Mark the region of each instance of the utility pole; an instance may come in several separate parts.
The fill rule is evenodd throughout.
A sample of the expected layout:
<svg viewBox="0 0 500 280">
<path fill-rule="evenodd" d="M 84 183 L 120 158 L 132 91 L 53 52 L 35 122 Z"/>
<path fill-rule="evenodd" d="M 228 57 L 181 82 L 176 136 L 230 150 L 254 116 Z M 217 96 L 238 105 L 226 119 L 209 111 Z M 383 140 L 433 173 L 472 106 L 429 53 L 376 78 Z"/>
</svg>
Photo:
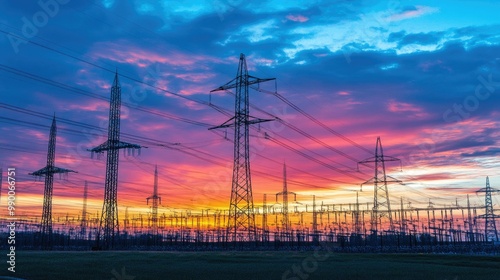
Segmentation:
<svg viewBox="0 0 500 280">
<path fill-rule="evenodd" d="M 57 129 L 55 115 L 54 115 L 51 126 L 49 140 L 47 158 L 47 163 L 45 167 L 28 175 L 39 176 L 37 177 L 45 176 L 44 195 L 40 237 L 41 239 L 41 247 L 45 250 L 52 250 L 52 206 L 53 188 L 54 174 L 66 174 L 70 172 L 76 172 L 72 170 L 61 168 L 55 166 L 55 161 L 56 139 Z"/>
<path fill-rule="evenodd" d="M 377 140 L 375 152 L 375 156 L 362 161 L 357 164 L 375 163 L 375 176 L 371 179 L 362 184 L 362 185 L 373 182 L 374 186 L 374 203 L 371 220 L 371 230 L 375 235 L 381 228 L 381 217 L 388 216 L 390 232 L 394 230 L 389 194 L 387 186 L 387 183 L 392 182 L 402 183 L 401 181 L 386 175 L 385 162 L 396 161 L 401 161 L 397 158 L 389 156 L 384 156 L 380 137 L 377 137 Z"/>
<path fill-rule="evenodd" d="M 104 199 L 99 229 L 96 240 L 97 248 L 106 250 L 114 248 L 119 230 L 118 208 L 117 201 L 118 174 L 119 160 L 119 149 L 128 149 L 134 151 L 138 149 L 140 154 L 140 145 L 120 141 L 120 126 L 121 104 L 121 88 L 118 77 L 118 73 L 116 71 L 111 91 L 108 131 L 108 139 L 102 144 L 90 150 L 91 154 L 96 153 L 101 154 L 107 151 L 106 171 Z M 102 244 L 100 239 L 102 234 Z"/>
<path fill-rule="evenodd" d="M 283 184 L 283 188 L 282 192 L 277 193 L 276 196 L 276 202 L 278 202 L 278 196 L 281 195 L 283 196 L 283 202 L 282 213 L 283 215 L 282 226 L 283 231 L 287 236 L 290 230 L 290 226 L 288 206 L 288 195 L 293 195 L 294 197 L 294 201 L 296 201 L 296 193 L 288 191 L 287 186 L 286 164 L 284 164 L 283 169 L 283 177 L 284 179 Z"/>
<path fill-rule="evenodd" d="M 152 214 L 151 218 L 152 226 L 151 224 L 152 234 L 156 236 L 158 233 L 158 207 L 160 203 L 161 205 L 161 198 L 158 194 L 158 175 L 157 166 L 155 166 L 154 183 L 154 187 L 153 194 L 147 198 L 147 203 L 148 205 L 150 198 L 152 201 Z"/>
<path fill-rule="evenodd" d="M 240 54 L 238 70 L 236 78 L 209 92 L 223 91 L 227 91 L 232 88 L 236 88 L 235 101 L 235 116 L 218 126 L 209 129 L 234 127 L 234 157 L 232 183 L 226 242 L 236 242 L 239 234 L 245 241 L 256 242 L 256 229 L 254 207 L 252 192 L 249 151 L 249 125 L 269 121 L 269 120 L 254 118 L 249 115 L 249 86 L 268 81 L 274 80 L 274 78 L 263 79 L 254 77 L 248 74 L 246 59 L 244 54 Z"/>
<path fill-rule="evenodd" d="M 486 187 L 480 189 L 476 191 L 476 193 L 485 192 L 485 214 L 479 216 L 477 217 L 485 220 L 485 241 L 490 242 L 495 241 L 499 241 L 495 218 L 500 218 L 500 215 L 494 214 L 493 208 L 492 197 L 492 193 L 500 192 L 498 189 L 491 188 L 489 181 L 489 176 L 486 179 Z"/>
</svg>

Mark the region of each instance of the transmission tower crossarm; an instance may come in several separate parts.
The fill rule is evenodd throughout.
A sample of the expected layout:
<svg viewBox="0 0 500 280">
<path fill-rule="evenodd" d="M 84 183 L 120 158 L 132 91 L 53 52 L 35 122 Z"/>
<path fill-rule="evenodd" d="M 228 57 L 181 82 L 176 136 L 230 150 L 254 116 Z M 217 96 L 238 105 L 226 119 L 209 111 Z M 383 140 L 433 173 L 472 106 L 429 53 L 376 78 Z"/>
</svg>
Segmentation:
<svg viewBox="0 0 500 280">
<path fill-rule="evenodd" d="M 294 200 L 296 200 L 296 193 L 288 191 L 286 192 L 282 192 L 276 193 L 276 203 L 278 200 L 278 196 L 281 195 L 287 194 L 288 195 L 294 195 Z"/>
<path fill-rule="evenodd" d="M 238 78 L 235 78 L 229 82 L 217 88 L 210 91 L 210 92 L 225 91 L 239 86 Z M 248 80 L 248 81 L 244 83 L 249 86 L 255 84 L 257 84 L 269 81 L 275 80 L 275 78 L 259 78 L 248 75 L 247 74 Z"/>
<path fill-rule="evenodd" d="M 68 172 L 78 173 L 78 172 L 73 170 L 61 168 L 59 167 L 53 166 L 51 167 L 47 166 L 43 168 L 28 174 L 34 176 L 44 176 L 48 174 L 63 173 L 70 173 Z"/>
<path fill-rule="evenodd" d="M 495 189 L 491 188 L 490 189 L 482 188 L 478 190 L 477 189 L 476 193 L 483 192 L 492 192 L 490 193 L 499 192 L 500 194 L 500 190 Z"/>
<path fill-rule="evenodd" d="M 157 195 L 153 195 L 146 198 L 147 200 L 147 204 L 149 200 L 152 199 L 158 199 L 160 204 L 161 204 L 161 197 Z"/>
<path fill-rule="evenodd" d="M 390 178 L 393 180 L 386 180 L 386 182 L 391 182 L 403 184 L 403 181 L 397 179 L 391 176 L 387 175 L 386 174 L 386 178 Z"/>
<path fill-rule="evenodd" d="M 358 164 L 363 164 L 376 162 L 381 159 L 378 157 L 371 157 L 362 161 L 359 161 Z M 384 154 L 383 159 L 385 161 L 401 161 L 400 159 L 390 156 L 385 156 Z"/>
<path fill-rule="evenodd" d="M 386 178 L 390 178 L 393 180 L 389 180 L 379 181 L 377 182 L 394 183 L 399 183 L 403 184 L 404 183 L 400 180 L 394 178 L 390 176 L 386 175 Z M 372 177 L 372 178 L 362 183 L 361 184 L 361 188 L 364 185 L 371 183 L 374 183 L 375 179 L 375 177 Z"/>
<path fill-rule="evenodd" d="M 480 214 L 482 215 L 478 215 L 477 218 L 487 218 L 485 217 L 492 218 L 500 218 L 500 215 L 492 214 L 487 215 L 485 214 Z"/>
<path fill-rule="evenodd" d="M 373 183 L 375 178 L 373 177 L 368 180 L 362 183 L 361 182 L 361 187 L 364 185 L 371 183 Z"/>
<path fill-rule="evenodd" d="M 250 124 L 248 125 L 255 124 L 265 122 L 274 121 L 274 119 L 266 119 L 254 118 L 254 119 L 247 121 L 246 124 Z"/>
<path fill-rule="evenodd" d="M 221 128 L 233 127 L 235 123 L 234 122 L 235 118 L 234 116 L 230 118 L 230 119 L 226 121 L 222 124 L 218 126 L 212 127 L 211 127 L 207 130 L 211 130 Z"/>
<path fill-rule="evenodd" d="M 88 151 L 96 153 L 102 153 L 109 150 L 116 149 L 125 149 L 129 148 L 134 149 L 139 149 L 144 147 L 139 145 L 120 141 L 113 143 L 111 141 L 107 141 L 94 148 L 90 149 L 88 149 Z"/>
<path fill-rule="evenodd" d="M 207 130 L 210 130 L 222 128 L 234 127 L 235 126 L 235 122 L 234 121 L 235 117 L 232 117 L 232 118 L 222 124 L 218 126 L 212 127 Z M 266 119 L 254 118 L 251 120 L 245 121 L 244 124 L 250 124 L 248 125 L 255 124 L 265 122 L 274 121 L 274 119 Z"/>
</svg>

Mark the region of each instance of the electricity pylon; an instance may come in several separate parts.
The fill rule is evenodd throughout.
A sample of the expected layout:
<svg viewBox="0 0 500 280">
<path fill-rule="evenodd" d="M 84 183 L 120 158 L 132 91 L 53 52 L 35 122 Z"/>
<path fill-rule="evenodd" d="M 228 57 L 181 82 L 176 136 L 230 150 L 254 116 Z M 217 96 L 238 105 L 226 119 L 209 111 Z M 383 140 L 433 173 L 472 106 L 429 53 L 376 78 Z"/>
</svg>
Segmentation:
<svg viewBox="0 0 500 280">
<path fill-rule="evenodd" d="M 380 231 L 380 225 L 382 217 L 387 216 L 389 223 L 390 232 L 394 230 L 394 226 L 391 211 L 389 194 L 387 186 L 387 183 L 392 182 L 402 183 L 401 181 L 393 178 L 390 176 L 386 175 L 385 162 L 396 161 L 400 161 L 399 159 L 389 156 L 384 156 L 380 137 L 377 137 L 375 156 L 362 161 L 357 164 L 375 163 L 375 176 L 361 185 L 373 182 L 374 186 L 374 205 L 372 210 L 371 223 L 371 230 L 375 235 L 379 229 Z"/>
<path fill-rule="evenodd" d="M 209 129 L 234 127 L 234 156 L 231 194 L 228 221 L 226 240 L 227 242 L 246 241 L 256 241 L 256 232 L 255 217 L 251 181 L 249 151 L 249 125 L 264 122 L 269 120 L 254 118 L 249 115 L 249 86 L 268 81 L 274 80 L 274 78 L 263 79 L 251 76 L 248 72 L 245 55 L 240 53 L 238 70 L 236 78 L 209 92 L 223 91 L 227 91 L 232 88 L 236 88 L 235 101 L 235 115 L 223 124 Z"/>
<path fill-rule="evenodd" d="M 3 170 L 0 166 L 0 205 L 1 203 L 1 199 L 2 187 L 3 171 Z"/>
<path fill-rule="evenodd" d="M 362 227 L 360 219 L 359 199 L 359 193 L 360 192 L 356 191 L 356 205 L 354 215 L 354 233 L 358 235 L 362 234 L 361 233 L 361 227 Z"/>
<path fill-rule="evenodd" d="M 495 218 L 500 218 L 500 215 L 496 215 L 493 210 L 492 195 L 493 192 L 500 192 L 500 190 L 494 189 L 490 187 L 489 178 L 488 176 L 486 179 L 486 187 L 480 189 L 476 191 L 476 193 L 483 192 L 485 193 L 485 214 L 477 217 L 480 218 L 485 219 L 485 241 L 499 241 Z"/>
<path fill-rule="evenodd" d="M 54 174 L 66 174 L 70 172 L 77 172 L 72 170 L 61 168 L 55 166 L 55 159 L 56 139 L 57 129 L 55 116 L 54 115 L 52 122 L 49 139 L 47 158 L 47 163 L 45 167 L 41 169 L 29 174 L 35 176 L 45 176 L 44 197 L 40 236 L 42 249 L 47 250 L 52 249 L 52 206 L 53 188 Z"/>
<path fill-rule="evenodd" d="M 467 219 L 467 223 L 469 228 L 467 234 L 469 242 L 475 242 L 475 236 L 474 232 L 472 215 L 471 210 L 470 202 L 469 198 L 469 194 L 467 194 L 467 213 L 468 211 Z"/>
<path fill-rule="evenodd" d="M 289 232 L 290 228 L 290 224 L 288 212 L 288 195 L 293 195 L 294 197 L 294 201 L 296 201 L 296 193 L 288 191 L 287 186 L 286 168 L 286 164 L 284 164 L 283 167 L 283 177 L 284 179 L 283 184 L 283 188 L 282 192 L 277 193 L 276 196 L 276 202 L 278 202 L 278 196 L 281 195 L 283 196 L 283 213 L 282 228 L 286 235 Z"/>
<path fill-rule="evenodd" d="M 129 218 L 129 213 L 128 208 L 129 210 L 129 206 L 126 206 L 125 212 L 124 225 L 124 233 L 127 234 L 128 234 L 130 221 Z"/>
<path fill-rule="evenodd" d="M 117 199 L 118 167 L 119 159 L 119 149 L 138 149 L 140 154 L 140 145 L 128 143 L 120 141 L 120 125 L 121 103 L 121 86 L 120 86 L 117 73 L 116 72 L 111 91 L 108 132 L 108 139 L 102 144 L 90 150 L 90 152 L 102 154 L 107 151 L 106 171 L 104 199 L 99 229 L 96 240 L 98 249 L 107 249 L 114 248 L 116 242 L 115 238 L 119 233 L 119 225 Z M 102 233 L 102 243 L 100 241 Z"/>
<path fill-rule="evenodd" d="M 151 198 L 152 202 L 152 207 L 151 224 L 152 234 L 157 236 L 158 232 L 158 207 L 160 203 L 161 205 L 161 198 L 158 194 L 158 175 L 157 166 L 155 166 L 154 183 L 154 188 L 152 196 L 147 197 L 147 203 L 148 205 Z"/>
<path fill-rule="evenodd" d="M 81 232 L 82 238 L 84 238 L 85 240 L 87 225 L 88 224 L 87 217 L 87 204 L 88 190 L 88 186 L 87 181 L 85 181 L 84 186 L 83 206 L 82 212 L 81 225 Z"/>
<path fill-rule="evenodd" d="M 267 217 L 268 213 L 267 204 L 267 195 L 265 194 L 263 194 L 263 206 L 262 225 L 262 229 L 263 227 L 262 236 L 262 242 L 266 242 L 269 241 L 268 234 Z"/>
</svg>

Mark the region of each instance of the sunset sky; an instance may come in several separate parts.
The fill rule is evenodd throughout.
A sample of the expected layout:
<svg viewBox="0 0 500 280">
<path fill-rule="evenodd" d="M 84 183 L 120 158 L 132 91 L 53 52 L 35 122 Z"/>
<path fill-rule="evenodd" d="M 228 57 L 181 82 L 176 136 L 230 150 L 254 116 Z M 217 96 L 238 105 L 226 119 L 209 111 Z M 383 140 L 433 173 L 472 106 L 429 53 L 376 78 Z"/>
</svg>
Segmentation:
<svg viewBox="0 0 500 280">
<path fill-rule="evenodd" d="M 353 203 L 360 184 L 372 178 L 374 171 L 368 166 L 357 166 L 357 162 L 373 156 L 377 137 L 381 137 L 385 155 L 399 158 L 402 162 L 387 162 L 387 174 L 406 183 L 388 186 L 392 202 L 398 206 L 402 196 L 406 206 L 427 207 L 430 198 L 435 205 L 465 204 L 466 194 L 470 194 L 472 205 L 484 204 L 484 198 L 475 194 L 489 176 L 492 187 L 500 188 L 500 123 L 500 38 L 499 1 L 250 1 L 232 0 L 194 1 L 93 1 L 41 0 L 50 4 L 43 8 L 35 1 L 0 1 L 0 162 L 4 178 L 1 204 L 5 206 L 5 171 L 11 165 L 18 169 L 18 214 L 41 216 L 44 182 L 27 174 L 45 166 L 50 123 L 55 113 L 58 125 L 56 166 L 79 171 L 61 179 L 56 175 L 54 186 L 53 211 L 56 215 L 81 213 L 84 181 L 89 185 L 89 212 L 101 211 L 104 187 L 105 157 L 92 159 L 86 150 L 102 143 L 107 133 L 110 87 L 117 69 L 122 87 L 122 140 L 146 146 L 138 156 L 120 154 L 118 197 L 120 212 L 128 206 L 131 213 L 147 212 L 146 198 L 152 194 L 155 163 L 159 170 L 159 189 L 163 204 L 160 213 L 185 210 L 228 209 L 230 195 L 233 149 L 231 129 L 208 131 L 209 127 L 221 124 L 231 117 L 218 111 L 214 107 L 230 112 L 234 111 L 234 96 L 226 92 L 208 93 L 235 77 L 240 53 L 246 54 L 250 75 L 262 78 L 275 77 L 276 81 L 261 84 L 262 92 L 250 90 L 251 116 L 263 118 L 279 117 L 290 126 L 274 121 L 251 128 L 251 160 L 254 203 L 260 207 L 264 193 L 273 204 L 274 194 L 281 191 L 283 163 L 287 164 L 288 186 L 302 203 L 310 203 L 313 195 L 325 203 Z M 272 94 L 276 88 L 279 94 L 325 126 L 319 125 Z M 373 201 L 373 185 L 364 185 L 359 200 L 364 203 Z M 492 201 L 498 206 L 500 199 L 497 195 Z"/>
</svg>

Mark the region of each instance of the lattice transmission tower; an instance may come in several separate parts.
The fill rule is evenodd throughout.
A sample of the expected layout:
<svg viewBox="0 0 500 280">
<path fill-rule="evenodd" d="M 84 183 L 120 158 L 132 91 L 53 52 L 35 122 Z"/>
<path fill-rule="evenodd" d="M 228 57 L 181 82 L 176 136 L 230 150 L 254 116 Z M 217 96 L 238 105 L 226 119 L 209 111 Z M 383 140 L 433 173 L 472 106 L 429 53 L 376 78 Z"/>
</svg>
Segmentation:
<svg viewBox="0 0 500 280">
<path fill-rule="evenodd" d="M 118 77 L 118 73 L 115 73 L 113 84 L 111 88 L 111 92 L 108 129 L 108 139 L 102 144 L 90 150 L 89 152 L 101 154 L 107 151 L 106 172 L 105 181 L 104 200 L 99 228 L 96 240 L 97 247 L 104 250 L 114 248 L 119 232 L 118 208 L 117 203 L 118 172 L 119 162 L 119 149 L 139 150 L 140 154 L 140 145 L 128 143 L 120 141 L 120 126 L 121 104 L 121 88 Z"/>
<path fill-rule="evenodd" d="M 486 179 L 486 184 L 485 188 L 482 188 L 476 191 L 476 193 L 485 192 L 485 214 L 479 216 L 477 217 L 485 220 L 485 241 L 499 241 L 495 218 L 500 218 L 500 215 L 494 214 L 492 199 L 492 193 L 500 192 L 498 189 L 491 188 L 489 180 L 489 176 Z"/>
<path fill-rule="evenodd" d="M 244 54 L 240 54 L 238 70 L 235 78 L 227 83 L 211 91 L 211 92 L 222 91 L 227 91 L 234 88 L 236 90 L 235 97 L 235 115 L 221 125 L 209 129 L 234 127 L 234 156 L 231 193 L 226 240 L 227 242 L 246 241 L 256 241 L 256 229 L 250 170 L 249 145 L 249 126 L 255 124 L 271 120 L 255 118 L 249 115 L 249 86 L 276 79 L 274 78 L 261 79 L 248 74 L 246 59 Z"/>
<path fill-rule="evenodd" d="M 283 167 L 283 188 L 282 192 L 277 193 L 276 196 L 276 202 L 278 202 L 278 196 L 282 196 L 283 197 L 282 212 L 283 217 L 282 224 L 282 229 L 285 234 L 288 234 L 290 230 L 291 226 L 289 218 L 288 204 L 289 204 L 288 196 L 293 194 L 294 198 L 294 201 L 296 201 L 296 193 L 288 191 L 287 182 L 286 168 L 286 164 L 284 164 Z"/>
<path fill-rule="evenodd" d="M 377 137 L 375 156 L 359 162 L 358 164 L 362 164 L 375 163 L 374 173 L 375 171 L 374 177 L 362 184 L 374 183 L 374 205 L 372 210 L 371 223 L 371 231 L 375 234 L 380 230 L 382 218 L 387 217 L 389 224 L 389 230 L 394 232 L 394 226 L 391 211 L 389 192 L 387 187 L 387 183 L 394 182 L 401 183 L 401 181 L 390 176 L 386 175 L 386 171 L 385 162 L 400 161 L 399 159 L 389 156 L 384 156 L 380 137 Z"/>
<path fill-rule="evenodd" d="M 158 207 L 160 203 L 161 205 L 161 198 L 158 194 L 158 173 L 157 166 L 155 166 L 153 194 L 150 196 L 146 198 L 148 206 L 149 204 L 149 200 L 152 200 L 151 222 L 151 226 L 152 234 L 156 236 L 158 233 Z M 155 240 L 156 242 L 156 237 Z"/>
<path fill-rule="evenodd" d="M 82 238 L 86 238 L 87 227 L 88 223 L 87 218 L 87 207 L 88 189 L 88 185 L 86 180 L 84 183 L 84 184 L 83 207 L 82 212 L 81 224 L 80 222 L 81 231 L 80 232 L 82 236 Z"/>
<path fill-rule="evenodd" d="M 50 131 L 46 166 L 41 169 L 28 174 L 39 177 L 44 176 L 45 180 L 43 206 L 40 235 L 40 244 L 43 250 L 48 250 L 52 249 L 52 235 L 53 231 L 52 222 L 52 204 L 53 190 L 54 174 L 66 174 L 70 172 L 77 172 L 72 170 L 56 167 L 55 164 L 56 136 L 57 132 L 56 120 L 54 115 Z"/>
<path fill-rule="evenodd" d="M 2 186 L 3 172 L 3 168 L 0 167 L 0 203 L 1 205 L 1 200 Z"/>
</svg>

